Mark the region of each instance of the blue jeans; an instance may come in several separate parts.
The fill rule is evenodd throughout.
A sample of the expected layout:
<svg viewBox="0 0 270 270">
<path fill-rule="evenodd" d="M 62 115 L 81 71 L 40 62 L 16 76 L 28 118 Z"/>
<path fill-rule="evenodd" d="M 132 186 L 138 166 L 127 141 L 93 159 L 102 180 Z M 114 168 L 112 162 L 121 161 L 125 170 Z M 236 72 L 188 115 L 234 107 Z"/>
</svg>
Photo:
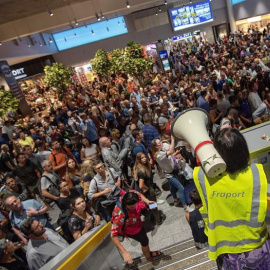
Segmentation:
<svg viewBox="0 0 270 270">
<path fill-rule="evenodd" d="M 171 178 L 167 178 L 169 182 L 169 185 L 170 191 L 174 199 L 178 198 L 177 197 L 177 191 L 179 191 L 179 197 L 181 202 L 183 206 L 187 205 L 184 192 L 184 188 L 182 184 L 180 183 L 178 179 L 174 177 L 169 177 Z"/>
</svg>

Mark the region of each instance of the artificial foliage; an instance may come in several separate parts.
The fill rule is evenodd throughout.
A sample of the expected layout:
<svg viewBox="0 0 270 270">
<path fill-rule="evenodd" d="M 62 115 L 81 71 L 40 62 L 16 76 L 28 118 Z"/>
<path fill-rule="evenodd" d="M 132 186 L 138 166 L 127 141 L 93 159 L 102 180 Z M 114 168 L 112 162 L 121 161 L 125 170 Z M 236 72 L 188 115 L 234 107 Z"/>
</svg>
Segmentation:
<svg viewBox="0 0 270 270">
<path fill-rule="evenodd" d="M 151 57 L 149 57 L 145 54 L 144 53 L 142 48 L 140 44 L 139 43 L 129 42 L 125 48 L 124 47 L 123 60 L 123 71 L 133 76 L 137 76 L 137 77 L 142 79 L 143 74 L 147 71 L 153 68 L 153 61 Z"/>
<path fill-rule="evenodd" d="M 109 53 L 108 57 L 111 64 L 110 65 L 110 74 L 116 74 L 120 71 L 121 73 L 123 70 L 123 50 L 117 49 L 116 49 Z"/>
<path fill-rule="evenodd" d="M 101 77 L 108 76 L 111 64 L 108 57 L 108 53 L 104 50 L 102 49 L 100 49 L 96 51 L 95 58 L 90 61 L 93 71 Z"/>
<path fill-rule="evenodd" d="M 71 84 L 72 82 L 73 69 L 70 67 L 66 67 L 61 63 L 53 63 L 52 66 L 46 66 L 44 69 L 45 74 L 45 78 L 44 80 L 47 85 L 51 87 L 55 87 L 57 89 L 59 96 L 60 100 L 62 98 L 67 88 L 67 86 Z"/>
<path fill-rule="evenodd" d="M 9 111 L 18 111 L 19 101 L 15 96 L 14 97 L 10 91 L 4 89 L 4 86 L 1 86 L 0 89 L 0 117 L 2 117 Z"/>
</svg>

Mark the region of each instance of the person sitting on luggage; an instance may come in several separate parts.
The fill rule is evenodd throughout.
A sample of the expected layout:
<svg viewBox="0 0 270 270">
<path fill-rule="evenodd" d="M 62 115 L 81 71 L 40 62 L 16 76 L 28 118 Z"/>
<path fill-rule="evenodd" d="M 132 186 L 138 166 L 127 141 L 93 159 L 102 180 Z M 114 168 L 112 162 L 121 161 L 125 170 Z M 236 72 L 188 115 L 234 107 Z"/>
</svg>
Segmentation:
<svg viewBox="0 0 270 270">
<path fill-rule="evenodd" d="M 112 216 L 112 220 L 111 237 L 112 241 L 116 246 L 122 254 L 124 261 L 130 264 L 134 261 L 133 260 L 129 252 L 124 248 L 119 239 L 118 236 L 122 236 L 126 237 L 131 238 L 137 241 L 141 244 L 142 251 L 148 261 L 150 261 L 156 257 L 162 255 L 160 251 L 150 251 L 149 244 L 149 240 L 145 231 L 143 225 L 141 218 L 141 211 L 147 208 L 146 204 L 150 205 L 154 203 L 153 201 L 149 201 L 145 196 L 135 191 L 129 191 L 123 195 L 120 199 L 120 205 L 117 204 L 114 209 Z"/>
<path fill-rule="evenodd" d="M 98 215 L 92 215 L 91 212 L 86 209 L 86 204 L 85 200 L 81 197 L 77 197 L 71 200 L 71 202 L 72 214 L 69 219 L 68 224 L 69 229 L 72 234 L 74 238 L 74 240 L 76 240 L 95 226 L 99 225 L 100 221 L 100 216 Z"/>
<path fill-rule="evenodd" d="M 113 209 L 105 208 L 104 209 L 101 203 L 101 202 L 106 200 L 109 195 L 113 192 L 116 186 L 120 186 L 121 182 L 119 176 L 113 168 L 111 168 L 105 167 L 101 160 L 95 160 L 93 163 L 93 167 L 96 173 L 94 177 L 91 181 L 88 194 L 88 199 L 94 201 L 95 206 L 94 207 L 94 208 L 97 212 L 101 214 L 105 221 L 109 222 L 111 218 L 111 216 Z"/>
<path fill-rule="evenodd" d="M 195 246 L 199 249 L 201 249 L 207 246 L 208 246 L 208 238 L 204 232 L 205 226 L 205 224 L 202 217 L 200 211 L 199 213 L 199 209 L 202 205 L 202 202 L 199 194 L 196 188 L 189 193 L 189 195 L 191 200 L 194 204 L 195 205 L 195 209 L 191 212 L 187 212 L 185 215 L 186 219 L 190 225 L 195 244 Z"/>
</svg>

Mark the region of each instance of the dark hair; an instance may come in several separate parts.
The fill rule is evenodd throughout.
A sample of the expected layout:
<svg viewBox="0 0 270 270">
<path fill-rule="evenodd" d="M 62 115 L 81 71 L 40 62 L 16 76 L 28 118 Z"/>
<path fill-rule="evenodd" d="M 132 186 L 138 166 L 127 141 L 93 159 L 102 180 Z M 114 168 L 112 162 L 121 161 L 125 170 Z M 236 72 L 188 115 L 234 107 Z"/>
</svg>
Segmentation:
<svg viewBox="0 0 270 270">
<path fill-rule="evenodd" d="M 199 203 L 203 203 L 202 202 L 201 198 L 196 188 L 194 188 L 194 189 L 190 191 L 189 195 L 191 200 L 194 204 L 195 206 L 201 204 Z"/>
<path fill-rule="evenodd" d="M 230 97 L 229 95 L 229 100 L 230 104 L 234 103 L 237 99 L 238 100 L 237 96 L 235 95 L 231 95 Z"/>
<path fill-rule="evenodd" d="M 104 163 L 99 159 L 95 159 L 93 162 L 93 167 L 101 163 Z"/>
<path fill-rule="evenodd" d="M 72 198 L 70 202 L 70 206 L 72 207 L 72 211 L 76 210 L 75 209 L 76 200 L 80 198 L 83 199 L 85 199 L 81 196 L 77 196 L 73 198 Z"/>
<path fill-rule="evenodd" d="M 137 128 L 133 130 L 132 133 L 133 138 L 136 139 L 136 138 L 139 134 L 141 131 L 141 130 Z"/>
<path fill-rule="evenodd" d="M 132 205 L 136 204 L 139 200 L 139 196 L 134 192 L 127 192 L 123 197 L 122 201 L 122 205 L 123 209 L 126 209 L 127 204 L 128 205 Z"/>
<path fill-rule="evenodd" d="M 3 183 L 5 183 L 7 179 L 13 178 L 14 180 L 14 176 L 12 172 L 7 172 L 4 176 L 2 180 Z"/>
<path fill-rule="evenodd" d="M 217 100 L 215 99 L 210 99 L 209 104 L 210 108 L 211 107 L 217 104 Z"/>
<path fill-rule="evenodd" d="M 16 158 L 17 163 L 20 156 L 25 156 L 25 153 L 21 152 L 19 153 L 18 153 L 16 157 Z"/>
<path fill-rule="evenodd" d="M 225 162 L 227 166 L 226 172 L 233 173 L 238 172 L 245 169 L 248 165 L 249 159 L 249 153 L 247 143 L 245 139 L 241 133 L 237 129 L 231 128 L 224 128 L 215 135 L 214 140 L 214 146 Z M 237 150 L 237 155 L 236 153 Z"/>
<path fill-rule="evenodd" d="M 21 232 L 26 236 L 29 236 L 32 232 L 32 224 L 34 220 L 33 218 L 27 218 L 27 219 L 23 221 L 20 227 Z"/>
</svg>

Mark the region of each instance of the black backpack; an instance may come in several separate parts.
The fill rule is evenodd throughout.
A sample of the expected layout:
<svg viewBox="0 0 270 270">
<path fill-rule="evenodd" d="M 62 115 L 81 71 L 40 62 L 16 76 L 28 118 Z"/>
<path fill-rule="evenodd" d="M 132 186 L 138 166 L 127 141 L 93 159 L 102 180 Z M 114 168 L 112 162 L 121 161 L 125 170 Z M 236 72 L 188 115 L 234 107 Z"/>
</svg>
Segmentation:
<svg viewBox="0 0 270 270">
<path fill-rule="evenodd" d="M 63 233 L 62 237 L 70 244 L 74 242 L 74 240 L 73 236 L 70 231 L 68 225 L 69 218 L 71 217 L 72 213 L 73 212 L 69 209 L 64 209 L 66 210 L 62 210 L 62 211 L 59 215 L 57 222 L 57 225 L 60 226 L 61 226 Z"/>
<path fill-rule="evenodd" d="M 136 160 L 136 156 L 133 151 L 135 149 L 133 148 L 139 147 L 141 146 L 135 143 L 133 143 L 129 146 L 128 151 L 126 157 L 125 163 L 131 168 L 133 168 L 134 165 Z"/>
</svg>

